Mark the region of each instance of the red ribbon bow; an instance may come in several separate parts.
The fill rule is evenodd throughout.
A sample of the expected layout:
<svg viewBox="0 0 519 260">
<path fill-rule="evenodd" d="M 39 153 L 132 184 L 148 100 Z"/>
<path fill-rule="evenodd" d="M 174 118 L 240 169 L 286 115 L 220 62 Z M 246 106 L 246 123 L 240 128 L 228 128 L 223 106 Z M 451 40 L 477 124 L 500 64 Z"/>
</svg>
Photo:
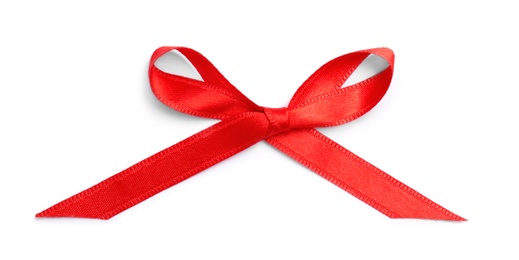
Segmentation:
<svg viewBox="0 0 519 260">
<path fill-rule="evenodd" d="M 228 82 L 206 58 L 192 49 L 181 47 L 161 47 L 154 52 L 150 60 L 149 76 L 152 89 L 159 100 L 176 110 L 196 116 L 222 119 L 218 123 L 142 161 L 94 186 L 63 201 L 36 215 L 38 217 L 74 217 L 107 219 L 176 184 L 263 140 L 384 214 L 392 218 L 417 218 L 451 220 L 464 220 L 357 156 L 317 131 L 313 128 L 340 125 L 358 118 L 376 105 L 387 91 L 393 74 L 394 53 L 389 49 L 381 48 L 359 51 L 341 56 L 323 65 L 299 88 L 286 108 L 267 108 L 256 105 Z M 172 50 L 178 50 L 192 63 L 202 77 L 203 81 L 165 73 L 153 65 L 160 56 Z M 388 67 L 376 75 L 346 88 L 340 88 L 348 77 L 371 53 L 384 58 L 389 63 Z"/>
</svg>

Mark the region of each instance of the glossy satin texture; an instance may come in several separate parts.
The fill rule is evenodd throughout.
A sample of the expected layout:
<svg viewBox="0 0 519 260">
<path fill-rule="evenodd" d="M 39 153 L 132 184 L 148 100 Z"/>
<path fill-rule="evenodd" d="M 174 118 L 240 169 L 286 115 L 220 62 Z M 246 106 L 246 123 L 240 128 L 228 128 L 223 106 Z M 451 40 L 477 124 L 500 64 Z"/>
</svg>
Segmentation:
<svg viewBox="0 0 519 260">
<path fill-rule="evenodd" d="M 289 156 L 389 217 L 394 218 L 416 218 L 446 220 L 464 220 L 360 158 L 314 129 L 346 123 L 359 117 L 375 106 L 385 94 L 392 78 L 394 59 L 393 51 L 386 48 L 369 49 L 344 55 L 332 60 L 321 67 L 299 88 L 286 108 L 267 108 L 256 105 L 230 84 L 206 58 L 194 50 L 183 47 L 161 47 L 154 52 L 150 60 L 149 76 L 152 89 L 158 99 L 173 109 L 195 116 L 222 119 L 218 123 L 154 155 L 84 191 L 65 200 L 36 215 L 38 217 L 74 217 L 108 219 L 163 190 L 170 187 L 239 152 L 260 141 L 264 140 Z M 203 81 L 165 73 L 153 65 L 160 56 L 172 50 L 179 51 L 190 61 L 202 77 Z M 340 88 L 358 66 L 371 54 L 377 55 L 387 60 L 389 66 L 377 75 L 346 88 Z"/>
</svg>

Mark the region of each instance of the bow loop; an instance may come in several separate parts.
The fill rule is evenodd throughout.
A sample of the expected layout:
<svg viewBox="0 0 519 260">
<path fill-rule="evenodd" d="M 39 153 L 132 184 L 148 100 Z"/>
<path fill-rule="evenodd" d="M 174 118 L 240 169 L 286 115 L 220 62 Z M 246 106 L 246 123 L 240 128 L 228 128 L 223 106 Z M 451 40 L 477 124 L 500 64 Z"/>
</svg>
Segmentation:
<svg viewBox="0 0 519 260">
<path fill-rule="evenodd" d="M 367 112 L 377 104 L 386 92 L 391 81 L 393 69 L 394 57 L 393 53 L 390 49 L 384 48 L 373 49 L 355 52 L 341 56 L 325 64 L 306 80 L 293 97 L 288 107 L 290 111 L 291 118 L 291 122 L 294 128 L 309 128 L 339 125 L 355 119 Z M 389 66 L 379 73 L 367 79 L 342 89 L 342 86 L 360 64 L 371 54 L 377 55 L 383 58 L 388 62 Z"/>
<path fill-rule="evenodd" d="M 181 112 L 197 116 L 221 119 L 232 117 L 248 112 L 262 112 L 261 108 L 246 97 L 238 90 L 216 69 L 212 63 L 199 53 L 191 49 L 183 47 L 161 47 L 154 52 L 151 58 L 149 70 L 150 80 L 150 84 L 153 92 L 160 101 L 174 109 Z M 159 69 L 155 65 L 155 61 L 164 54 L 172 50 L 176 50 L 186 57 L 197 70 L 204 81 L 201 81 L 177 75 L 167 73 Z"/>
</svg>

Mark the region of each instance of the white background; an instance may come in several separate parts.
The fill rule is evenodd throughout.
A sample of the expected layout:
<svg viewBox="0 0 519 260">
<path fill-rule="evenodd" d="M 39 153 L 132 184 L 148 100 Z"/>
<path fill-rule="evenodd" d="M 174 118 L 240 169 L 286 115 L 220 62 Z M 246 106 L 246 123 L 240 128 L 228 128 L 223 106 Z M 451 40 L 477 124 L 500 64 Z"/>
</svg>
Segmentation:
<svg viewBox="0 0 519 260">
<path fill-rule="evenodd" d="M 436 1 L 425 4 L 411 1 L 315 1 L 311 3 L 280 1 L 169 1 L 119 1 L 90 1 L 80 4 L 73 1 L 1 1 L 0 13 L 0 259 L 475 259 L 518 259 L 518 136 L 518 16 L 513 1 Z M 147 62 L 152 52 L 162 45 L 187 46 L 198 50 L 211 60 L 233 84 L 259 105 L 274 107 L 285 106 L 299 85 L 322 64 L 339 55 L 362 49 L 384 46 L 392 48 L 396 55 L 395 75 L 389 91 L 380 103 L 362 118 L 343 126 L 320 130 L 328 136 L 446 208 L 469 220 L 465 222 L 414 220 L 392 220 L 262 142 L 107 221 L 82 219 L 34 219 L 36 213 L 211 125 L 216 121 L 186 116 L 170 109 L 155 99 L 147 82 Z"/>
</svg>

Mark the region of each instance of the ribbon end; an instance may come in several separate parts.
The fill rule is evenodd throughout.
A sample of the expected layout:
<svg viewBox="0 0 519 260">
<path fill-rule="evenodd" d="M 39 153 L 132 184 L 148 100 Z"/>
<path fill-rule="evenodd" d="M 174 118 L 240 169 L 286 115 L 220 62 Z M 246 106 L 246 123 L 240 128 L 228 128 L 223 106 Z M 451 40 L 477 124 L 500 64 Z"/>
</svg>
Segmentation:
<svg viewBox="0 0 519 260">
<path fill-rule="evenodd" d="M 429 216 L 431 215 L 423 216 L 388 216 L 392 219 L 425 219 L 439 221 L 468 221 L 468 220 L 453 213 L 448 212 L 450 213 L 450 214 L 438 216 Z"/>
<path fill-rule="evenodd" d="M 73 212 L 69 210 L 66 209 L 68 208 L 58 207 L 61 205 L 59 204 L 56 205 L 51 207 L 43 211 L 36 214 L 34 218 L 85 218 L 94 219 L 107 220 L 113 217 L 116 214 L 92 214 Z"/>
<path fill-rule="evenodd" d="M 38 213 L 35 216 L 35 218 L 87 218 L 92 219 L 107 220 L 111 218 L 111 216 L 95 216 L 97 217 L 89 216 L 74 216 L 68 215 L 54 214 L 48 213 L 45 211 Z"/>
<path fill-rule="evenodd" d="M 65 217 L 58 214 L 53 214 L 51 208 L 45 210 L 41 212 L 40 212 L 35 215 L 36 218 L 46 218 L 61 217 Z"/>
<path fill-rule="evenodd" d="M 36 218 L 44 218 L 59 217 L 63 217 L 65 216 L 60 216 L 57 214 L 53 214 L 53 210 L 55 213 L 56 211 L 52 209 L 54 208 L 52 207 L 49 208 L 36 214 L 35 217 Z"/>
<path fill-rule="evenodd" d="M 456 215 L 456 219 L 453 219 L 453 221 L 468 221 L 468 220 L 462 217 Z"/>
</svg>

